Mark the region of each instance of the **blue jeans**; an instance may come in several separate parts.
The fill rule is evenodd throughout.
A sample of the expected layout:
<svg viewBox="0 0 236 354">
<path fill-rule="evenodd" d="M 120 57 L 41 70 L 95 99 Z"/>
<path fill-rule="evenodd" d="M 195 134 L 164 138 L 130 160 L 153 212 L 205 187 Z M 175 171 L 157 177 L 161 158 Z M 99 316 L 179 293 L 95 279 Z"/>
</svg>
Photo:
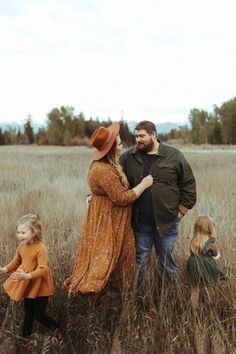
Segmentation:
<svg viewBox="0 0 236 354">
<path fill-rule="evenodd" d="M 139 268 L 139 281 L 144 280 L 145 275 L 149 266 L 150 255 L 154 244 L 155 249 L 158 259 L 159 269 L 161 273 L 166 275 L 169 279 L 174 281 L 177 269 L 177 268 L 172 252 L 173 251 L 180 225 L 180 221 L 178 218 L 170 231 L 164 235 L 160 235 L 155 226 L 156 225 L 140 225 L 139 230 L 134 232 L 135 236 L 136 248 L 136 261 Z"/>
</svg>

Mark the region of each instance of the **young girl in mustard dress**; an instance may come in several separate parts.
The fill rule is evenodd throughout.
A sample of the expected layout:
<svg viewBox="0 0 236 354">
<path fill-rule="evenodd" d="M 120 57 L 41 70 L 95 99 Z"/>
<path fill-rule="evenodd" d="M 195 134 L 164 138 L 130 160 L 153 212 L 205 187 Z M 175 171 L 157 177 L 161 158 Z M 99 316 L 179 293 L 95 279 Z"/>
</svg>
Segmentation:
<svg viewBox="0 0 236 354">
<path fill-rule="evenodd" d="M 45 314 L 48 298 L 53 293 L 54 288 L 52 275 L 48 266 L 48 251 L 46 246 L 42 241 L 42 227 L 41 222 L 38 216 L 33 214 L 27 214 L 20 218 L 17 223 L 16 235 L 20 243 L 14 258 L 9 264 L 4 267 L 0 267 L 0 274 L 12 273 L 3 285 L 4 290 L 13 300 L 18 301 L 24 299 L 24 319 L 22 331 L 22 336 L 26 337 L 30 335 L 32 330 L 34 318 L 49 329 L 55 329 L 59 327 L 59 324 L 53 319 Z"/>
<path fill-rule="evenodd" d="M 219 279 L 225 278 L 226 274 L 220 267 L 216 261 L 220 258 L 220 253 L 214 237 L 214 229 L 213 220 L 209 216 L 201 215 L 196 220 L 190 239 L 190 256 L 187 262 L 185 274 L 186 281 L 191 285 L 191 301 L 193 308 L 197 308 L 199 304 L 200 289 L 204 289 L 208 297 L 209 302 L 211 302 L 211 286 L 217 283 Z"/>
</svg>

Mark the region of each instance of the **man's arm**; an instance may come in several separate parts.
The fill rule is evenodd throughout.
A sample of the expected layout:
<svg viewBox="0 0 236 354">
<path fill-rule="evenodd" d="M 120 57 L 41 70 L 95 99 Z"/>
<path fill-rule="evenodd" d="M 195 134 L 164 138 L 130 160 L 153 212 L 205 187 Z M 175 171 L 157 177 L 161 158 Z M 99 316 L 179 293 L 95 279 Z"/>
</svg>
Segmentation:
<svg viewBox="0 0 236 354">
<path fill-rule="evenodd" d="M 181 152 L 180 154 L 180 169 L 179 180 L 180 196 L 179 211 L 184 215 L 190 209 L 195 205 L 197 199 L 196 190 L 196 183 L 194 175 L 192 170 L 189 164 Z"/>
</svg>

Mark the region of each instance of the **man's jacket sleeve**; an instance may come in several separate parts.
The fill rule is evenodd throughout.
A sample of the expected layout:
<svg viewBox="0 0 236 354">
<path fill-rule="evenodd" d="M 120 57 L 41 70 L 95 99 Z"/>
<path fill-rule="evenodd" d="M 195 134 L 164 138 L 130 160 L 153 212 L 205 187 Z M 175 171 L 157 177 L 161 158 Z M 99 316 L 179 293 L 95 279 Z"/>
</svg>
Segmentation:
<svg viewBox="0 0 236 354">
<path fill-rule="evenodd" d="M 182 153 L 180 155 L 179 177 L 180 201 L 179 206 L 179 210 L 184 214 L 195 205 L 196 201 L 196 184 L 193 172 L 189 164 L 185 158 L 184 157 Z"/>
</svg>

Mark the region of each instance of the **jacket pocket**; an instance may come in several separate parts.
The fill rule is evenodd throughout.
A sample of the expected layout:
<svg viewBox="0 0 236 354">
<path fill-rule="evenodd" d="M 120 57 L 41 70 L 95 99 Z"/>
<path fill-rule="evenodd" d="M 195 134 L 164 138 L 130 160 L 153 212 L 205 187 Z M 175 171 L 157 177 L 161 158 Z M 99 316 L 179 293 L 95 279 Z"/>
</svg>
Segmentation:
<svg viewBox="0 0 236 354">
<path fill-rule="evenodd" d="M 157 180 L 161 182 L 172 181 L 177 181 L 177 173 L 174 164 L 164 164 L 166 165 L 162 165 L 158 166 L 157 173 Z"/>
</svg>

